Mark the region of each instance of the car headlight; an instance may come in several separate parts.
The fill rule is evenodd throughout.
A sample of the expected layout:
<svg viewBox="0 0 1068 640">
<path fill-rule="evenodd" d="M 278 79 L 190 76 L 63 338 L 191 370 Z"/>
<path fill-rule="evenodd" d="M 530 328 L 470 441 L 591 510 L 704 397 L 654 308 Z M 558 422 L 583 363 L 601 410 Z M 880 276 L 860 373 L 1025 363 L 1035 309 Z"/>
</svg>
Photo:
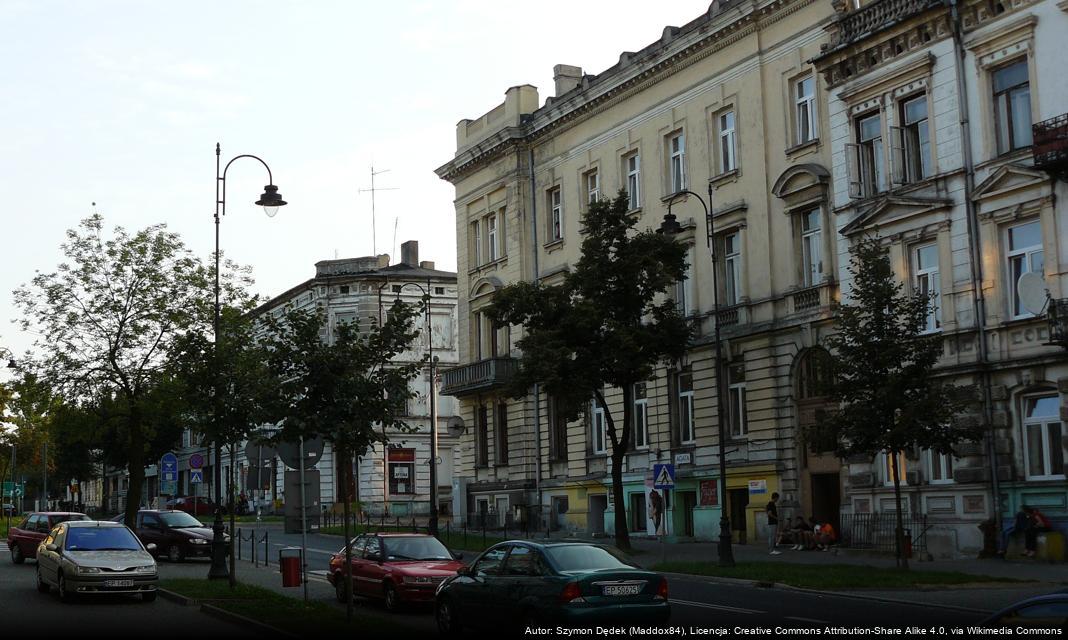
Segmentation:
<svg viewBox="0 0 1068 640">
<path fill-rule="evenodd" d="M 201 538 L 192 538 L 188 541 L 192 544 L 194 544 L 201 545 L 208 544 L 208 540 Z"/>
<path fill-rule="evenodd" d="M 157 569 L 156 565 L 145 565 L 143 566 L 135 567 L 135 572 L 142 573 L 156 573 Z"/>
<path fill-rule="evenodd" d="M 99 574 L 101 569 L 94 567 L 90 567 L 79 566 L 77 569 L 77 573 L 82 574 Z"/>
</svg>

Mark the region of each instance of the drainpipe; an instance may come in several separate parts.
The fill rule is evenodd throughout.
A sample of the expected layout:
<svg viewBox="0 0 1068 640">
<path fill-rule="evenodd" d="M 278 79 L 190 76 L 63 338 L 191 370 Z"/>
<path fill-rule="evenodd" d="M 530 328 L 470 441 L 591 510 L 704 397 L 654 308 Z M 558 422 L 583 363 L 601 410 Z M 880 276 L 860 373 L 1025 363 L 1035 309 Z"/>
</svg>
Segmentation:
<svg viewBox="0 0 1068 640">
<path fill-rule="evenodd" d="M 530 189 L 530 202 L 532 249 L 533 282 L 537 283 L 539 275 L 537 219 L 537 195 L 534 165 L 534 153 L 531 146 L 528 150 L 528 162 Z M 539 521 L 541 517 L 543 496 L 541 487 L 542 469 L 542 448 L 540 414 L 540 383 L 534 383 L 534 412 L 535 432 L 536 474 L 535 484 L 536 490 Z"/>
<path fill-rule="evenodd" d="M 988 430 L 987 445 L 991 477 L 992 503 L 996 531 L 1000 534 L 1002 527 L 1002 513 L 996 447 L 992 414 L 991 380 L 988 364 L 989 358 L 987 350 L 985 297 L 982 286 L 983 270 L 978 220 L 972 196 L 975 188 L 975 175 L 970 128 L 967 88 L 964 76 L 966 53 L 963 43 L 963 33 L 957 0 L 949 0 L 952 22 L 954 49 L 957 56 L 955 71 L 958 95 L 958 109 L 965 174 L 965 207 L 969 242 L 973 305 L 975 319 L 974 323 L 978 342 L 978 363 L 980 371 L 984 420 Z"/>
</svg>

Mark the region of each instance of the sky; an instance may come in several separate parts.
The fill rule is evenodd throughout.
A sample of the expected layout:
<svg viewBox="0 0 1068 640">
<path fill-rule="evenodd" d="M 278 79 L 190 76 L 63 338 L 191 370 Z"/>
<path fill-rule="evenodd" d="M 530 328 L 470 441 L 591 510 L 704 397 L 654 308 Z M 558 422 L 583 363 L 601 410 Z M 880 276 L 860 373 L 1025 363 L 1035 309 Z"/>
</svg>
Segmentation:
<svg viewBox="0 0 1068 640">
<path fill-rule="evenodd" d="M 553 93 L 552 66 L 571 63 L 594 75 L 615 64 L 621 51 L 635 51 L 658 39 L 666 25 L 681 26 L 708 9 L 708 1 L 544 0 L 536 3 L 495 0 L 286 1 L 234 0 L 168 2 L 0 0 L 0 226 L 0 345 L 20 354 L 31 348 L 35 336 L 20 331 L 12 291 L 39 272 L 55 271 L 65 231 L 96 210 L 108 225 L 133 230 L 163 222 L 205 261 L 213 249 L 215 143 L 222 143 L 223 162 L 239 154 L 254 154 L 266 160 L 287 206 L 271 219 L 254 203 L 267 181 L 264 167 L 247 158 L 235 162 L 227 176 L 227 214 L 220 229 L 223 255 L 253 268 L 256 292 L 270 298 L 312 277 L 318 260 L 389 253 L 396 263 L 396 246 L 409 239 L 420 241 L 420 259 L 435 261 L 438 269 L 456 270 L 453 187 L 433 173 L 454 155 L 456 122 L 483 114 L 503 101 L 507 87 L 527 83 L 538 86 L 542 102 Z M 375 214 L 376 235 L 371 232 L 370 167 L 377 170 Z"/>
</svg>

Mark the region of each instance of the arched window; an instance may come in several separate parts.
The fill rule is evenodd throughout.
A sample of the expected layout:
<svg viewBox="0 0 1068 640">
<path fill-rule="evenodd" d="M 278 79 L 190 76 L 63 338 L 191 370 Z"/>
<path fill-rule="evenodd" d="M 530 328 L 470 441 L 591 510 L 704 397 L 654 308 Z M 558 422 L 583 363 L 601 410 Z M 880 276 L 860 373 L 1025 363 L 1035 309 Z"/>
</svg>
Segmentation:
<svg viewBox="0 0 1068 640">
<path fill-rule="evenodd" d="M 796 371 L 797 385 L 797 398 L 801 400 L 821 398 L 828 395 L 829 387 L 832 377 L 832 366 L 833 362 L 830 354 L 824 348 L 815 348 L 809 350 L 802 355 Z"/>
</svg>

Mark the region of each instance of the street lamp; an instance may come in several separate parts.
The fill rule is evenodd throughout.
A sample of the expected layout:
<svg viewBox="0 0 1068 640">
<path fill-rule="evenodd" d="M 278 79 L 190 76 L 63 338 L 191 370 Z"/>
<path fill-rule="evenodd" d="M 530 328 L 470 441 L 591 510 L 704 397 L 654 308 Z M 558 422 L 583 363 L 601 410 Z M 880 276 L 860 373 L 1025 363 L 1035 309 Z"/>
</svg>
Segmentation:
<svg viewBox="0 0 1068 640">
<path fill-rule="evenodd" d="M 273 217 L 277 212 L 278 207 L 286 205 L 274 184 L 270 168 L 262 159 L 254 155 L 244 154 L 236 156 L 227 163 L 220 174 L 221 148 L 218 142 L 216 148 L 216 202 L 214 218 L 215 232 L 215 249 L 214 312 L 213 321 L 215 380 L 213 427 L 216 435 L 214 476 L 216 509 L 213 525 L 213 538 L 209 579 L 225 579 L 230 577 L 230 570 L 226 564 L 227 551 L 224 536 L 224 526 L 222 516 L 221 476 L 222 444 L 219 438 L 220 430 L 220 394 L 221 384 L 218 358 L 220 319 L 220 267 L 219 228 L 221 217 L 225 215 L 226 187 L 226 173 L 234 161 L 243 158 L 251 158 L 260 162 L 268 172 L 269 184 L 264 187 L 264 192 L 255 204 L 262 206 L 269 217 Z M 229 500 L 231 513 L 233 509 L 232 500 Z M 230 493 L 232 499 L 232 487 Z"/>
<path fill-rule="evenodd" d="M 403 283 L 397 291 L 397 302 L 400 303 L 400 293 L 403 288 L 410 285 L 419 289 L 423 294 L 429 362 L 429 398 L 430 420 L 430 487 L 428 533 L 433 536 L 438 536 L 437 473 L 437 462 L 438 452 L 437 429 L 436 374 L 436 364 L 433 353 L 433 345 L 430 303 L 431 297 L 431 279 L 427 277 L 426 288 L 414 282 Z M 388 462 L 384 471 L 388 474 Z"/>
<path fill-rule="evenodd" d="M 706 241 L 712 264 L 712 285 L 714 324 L 715 367 L 717 414 L 716 418 L 719 442 L 719 499 L 721 508 L 720 533 L 718 548 L 719 564 L 726 567 L 735 566 L 731 543 L 731 534 L 726 502 L 727 491 L 726 480 L 726 432 L 723 417 L 724 410 L 723 385 L 722 348 L 719 317 L 719 300 L 717 274 L 717 257 L 713 242 L 714 232 L 713 214 L 710 208 L 713 198 L 713 186 L 708 186 L 708 204 L 697 194 L 688 190 L 679 191 L 672 195 L 668 202 L 668 210 L 657 232 L 670 236 L 675 236 L 680 232 L 681 226 L 671 212 L 671 208 L 675 200 L 684 195 L 694 196 L 704 209 L 706 228 Z"/>
<path fill-rule="evenodd" d="M 7 511 L 7 521 L 8 529 L 10 532 L 10 522 L 12 513 L 15 508 L 15 489 L 16 485 L 15 481 L 16 453 L 16 441 L 12 437 L 11 446 L 11 483 L 10 496 L 12 508 Z M 0 348 L 0 351 L 6 352 L 10 358 L 7 367 L 13 370 L 17 368 L 17 364 L 11 352 L 5 348 Z M 2 491 L 0 491 L 0 502 L 2 502 Z"/>
</svg>

